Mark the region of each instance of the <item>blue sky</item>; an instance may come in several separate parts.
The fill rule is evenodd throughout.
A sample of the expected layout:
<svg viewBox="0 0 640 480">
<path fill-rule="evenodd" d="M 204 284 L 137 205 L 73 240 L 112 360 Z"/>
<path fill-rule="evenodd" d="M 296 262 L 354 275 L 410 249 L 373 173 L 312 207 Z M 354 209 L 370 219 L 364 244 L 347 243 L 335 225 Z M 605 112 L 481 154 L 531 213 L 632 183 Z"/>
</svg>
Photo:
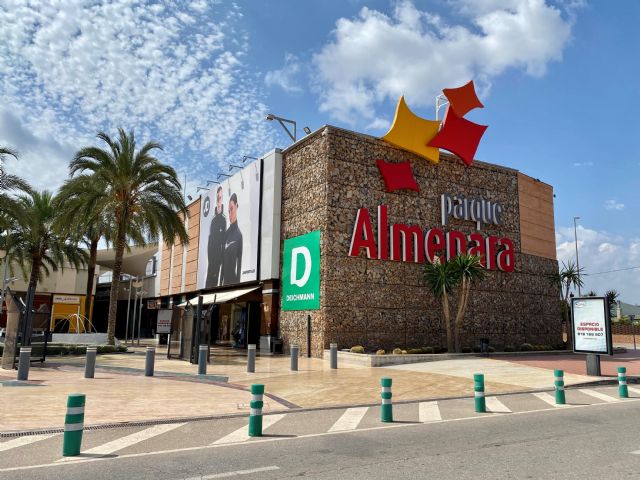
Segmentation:
<svg viewBox="0 0 640 480">
<path fill-rule="evenodd" d="M 289 143 L 277 124 L 263 121 L 267 111 L 297 121 L 300 135 L 305 124 L 313 130 L 327 123 L 378 136 L 386 132 L 399 95 L 404 94 L 411 109 L 427 118 L 434 118 L 433 98 L 442 88 L 457 86 L 474 79 L 486 108 L 470 113 L 471 120 L 489 125 L 476 158 L 514 168 L 554 185 L 558 256 L 564 260 L 573 258 L 573 216 L 580 216 L 578 235 L 582 264 L 589 273 L 640 266 L 640 230 L 638 221 L 640 158 L 634 138 L 638 127 L 640 61 L 636 51 L 640 38 L 634 23 L 640 16 L 640 3 L 631 0 L 607 2 L 531 0 L 321 1 L 278 0 L 225 2 L 183 1 L 144 4 L 128 0 L 99 3 L 80 0 L 47 4 L 8 0 L 0 4 L 0 144 L 19 149 L 22 161 L 6 164 L 40 188 L 55 188 L 66 178 L 66 164 L 77 148 L 93 143 L 98 129 L 134 128 L 143 141 L 154 137 L 166 146 L 162 157 L 188 178 L 188 193 L 243 155 L 256 156 Z M 586 290 L 618 289 L 624 301 L 640 303 L 640 268 L 617 273 L 585 276 Z"/>
</svg>

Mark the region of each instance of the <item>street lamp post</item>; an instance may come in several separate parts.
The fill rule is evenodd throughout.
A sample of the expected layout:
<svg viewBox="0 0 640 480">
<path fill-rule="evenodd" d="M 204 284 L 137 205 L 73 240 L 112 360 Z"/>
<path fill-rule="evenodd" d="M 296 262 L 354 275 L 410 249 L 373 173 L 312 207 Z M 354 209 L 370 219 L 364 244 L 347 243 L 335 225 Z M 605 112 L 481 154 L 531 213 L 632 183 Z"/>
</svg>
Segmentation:
<svg viewBox="0 0 640 480">
<path fill-rule="evenodd" d="M 579 298 L 581 296 L 580 275 L 579 257 L 578 252 L 577 228 L 577 223 L 575 222 L 581 218 L 579 216 L 575 216 L 573 217 L 574 223 L 574 238 L 575 242 L 576 260 L 576 264 L 578 275 L 578 294 Z"/>
<path fill-rule="evenodd" d="M 269 113 L 267 114 L 265 119 L 268 121 L 276 120 L 286 132 L 291 139 L 295 144 L 297 136 L 297 125 L 295 121 L 283 118 Z M 292 125 L 293 129 L 293 134 L 289 129 L 286 124 Z"/>
</svg>

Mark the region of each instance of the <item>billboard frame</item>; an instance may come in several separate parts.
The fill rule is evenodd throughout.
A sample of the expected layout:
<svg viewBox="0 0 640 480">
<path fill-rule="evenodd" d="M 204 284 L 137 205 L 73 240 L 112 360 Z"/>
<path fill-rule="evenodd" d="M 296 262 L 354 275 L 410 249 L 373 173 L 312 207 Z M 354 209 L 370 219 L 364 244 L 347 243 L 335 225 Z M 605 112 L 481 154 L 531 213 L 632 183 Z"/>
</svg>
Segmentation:
<svg viewBox="0 0 640 480">
<path fill-rule="evenodd" d="M 613 348 L 611 322 L 609 304 L 606 297 L 573 297 L 571 300 L 571 320 L 573 352 L 576 353 L 602 355 L 613 355 Z M 600 323 L 604 325 L 604 331 L 607 351 L 576 349 L 576 341 L 577 337 L 575 315 L 575 303 L 581 301 L 598 301 L 602 302 L 602 317 Z"/>
</svg>

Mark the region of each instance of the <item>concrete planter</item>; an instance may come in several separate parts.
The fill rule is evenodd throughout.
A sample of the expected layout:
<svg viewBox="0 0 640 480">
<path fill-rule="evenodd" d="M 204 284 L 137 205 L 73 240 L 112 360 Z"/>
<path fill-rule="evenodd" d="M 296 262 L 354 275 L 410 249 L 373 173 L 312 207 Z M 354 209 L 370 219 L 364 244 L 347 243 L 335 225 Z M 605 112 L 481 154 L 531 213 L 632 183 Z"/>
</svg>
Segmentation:
<svg viewBox="0 0 640 480">
<path fill-rule="evenodd" d="M 350 365 L 357 365 L 369 367 L 379 367 L 422 362 L 426 362 L 447 360 L 473 357 L 486 358 L 506 356 L 518 356 L 554 354 L 570 354 L 570 351 L 542 351 L 520 352 L 498 352 L 490 354 L 468 353 L 417 354 L 402 354 L 398 355 L 390 354 L 381 355 L 352 353 L 348 350 L 338 351 L 338 366 L 342 363 Z M 329 357 L 329 350 L 324 350 L 323 359 L 328 361 Z"/>
<path fill-rule="evenodd" d="M 107 333 L 90 333 L 74 334 L 64 333 L 66 334 L 53 333 L 51 343 L 62 344 L 85 345 L 87 344 L 92 345 L 101 345 L 107 343 Z"/>
</svg>

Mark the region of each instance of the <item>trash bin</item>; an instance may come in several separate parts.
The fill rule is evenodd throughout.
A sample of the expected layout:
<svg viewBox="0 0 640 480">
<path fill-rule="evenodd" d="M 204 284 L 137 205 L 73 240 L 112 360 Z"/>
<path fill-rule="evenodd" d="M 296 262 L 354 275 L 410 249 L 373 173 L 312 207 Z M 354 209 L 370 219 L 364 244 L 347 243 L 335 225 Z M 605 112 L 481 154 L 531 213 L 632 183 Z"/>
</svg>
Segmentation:
<svg viewBox="0 0 640 480">
<path fill-rule="evenodd" d="M 480 352 L 483 353 L 489 353 L 489 339 L 485 338 L 481 338 L 483 339 L 480 339 Z"/>
</svg>

